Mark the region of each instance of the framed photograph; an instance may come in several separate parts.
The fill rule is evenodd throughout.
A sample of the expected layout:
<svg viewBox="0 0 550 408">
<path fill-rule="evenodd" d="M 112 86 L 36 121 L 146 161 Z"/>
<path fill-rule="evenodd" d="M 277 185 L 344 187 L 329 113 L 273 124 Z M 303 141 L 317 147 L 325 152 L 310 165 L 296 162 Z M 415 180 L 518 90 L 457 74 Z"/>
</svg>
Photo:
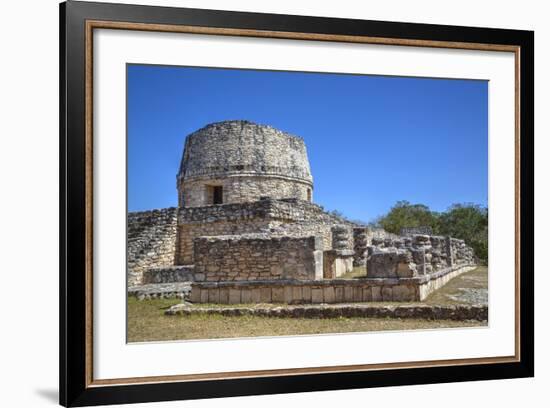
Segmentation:
<svg viewBox="0 0 550 408">
<path fill-rule="evenodd" d="M 526 31 L 68 1 L 60 5 L 60 220 L 60 404 L 79 406 L 526 377 L 534 376 L 533 152 L 534 32 Z"/>
</svg>

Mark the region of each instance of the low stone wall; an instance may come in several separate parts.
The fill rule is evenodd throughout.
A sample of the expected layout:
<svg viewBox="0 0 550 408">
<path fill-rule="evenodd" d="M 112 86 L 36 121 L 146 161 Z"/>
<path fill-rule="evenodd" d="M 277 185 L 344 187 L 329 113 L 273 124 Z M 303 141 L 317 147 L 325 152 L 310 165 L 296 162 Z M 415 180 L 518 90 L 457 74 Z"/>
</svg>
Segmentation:
<svg viewBox="0 0 550 408">
<path fill-rule="evenodd" d="M 148 284 L 130 287 L 128 289 L 128 296 L 137 298 L 139 300 L 144 300 L 164 298 L 178 298 L 184 301 L 188 300 L 191 290 L 191 286 L 190 282 L 175 282 L 171 283 L 162 283 Z"/>
<path fill-rule="evenodd" d="M 317 281 L 313 280 L 246 281 L 236 282 L 217 282 L 193 283 L 190 298 L 191 303 L 212 303 L 229 304 L 252 303 L 283 303 L 292 304 L 370 302 L 405 302 L 422 301 L 432 292 L 460 274 L 475 268 L 475 266 L 461 266 L 444 270 L 434 274 L 420 277 L 397 279 L 334 279 Z"/>
<path fill-rule="evenodd" d="M 176 242 L 177 216 L 177 208 L 168 208 L 164 209 L 139 212 L 129 212 L 127 218 L 127 263 L 128 285 L 132 286 L 141 284 L 143 280 L 143 273 L 150 268 L 174 265 Z"/>
<path fill-rule="evenodd" d="M 431 293 L 447 284 L 450 280 L 464 273 L 472 270 L 477 267 L 474 265 L 462 265 L 460 266 L 450 267 L 432 274 L 430 277 L 430 279 L 422 283 L 419 287 L 419 300 L 424 301 Z"/>
<path fill-rule="evenodd" d="M 176 265 L 172 266 L 168 266 L 157 268 L 151 268 L 143 272 L 142 284 L 170 283 L 181 282 L 187 282 L 194 281 L 194 267 L 185 265 Z"/>
<path fill-rule="evenodd" d="M 195 281 L 245 281 L 264 280 L 297 279 L 309 280 L 322 278 L 323 257 L 320 239 L 314 236 L 298 238 L 288 237 L 273 237 L 268 234 L 247 234 L 238 235 L 207 237 L 199 237 L 194 240 L 194 257 L 195 261 L 194 272 Z"/>
<path fill-rule="evenodd" d="M 232 307 L 194 307 L 184 303 L 172 306 L 165 311 L 165 315 L 174 316 L 212 315 L 231 316 L 253 316 L 283 318 L 338 318 L 342 317 L 351 318 L 357 317 L 364 318 L 385 318 L 442 320 L 468 321 L 466 320 L 488 321 L 488 305 L 402 305 L 398 306 L 388 305 L 358 304 L 326 305 L 310 305 L 282 306 L 246 307 L 242 306 Z"/>
</svg>

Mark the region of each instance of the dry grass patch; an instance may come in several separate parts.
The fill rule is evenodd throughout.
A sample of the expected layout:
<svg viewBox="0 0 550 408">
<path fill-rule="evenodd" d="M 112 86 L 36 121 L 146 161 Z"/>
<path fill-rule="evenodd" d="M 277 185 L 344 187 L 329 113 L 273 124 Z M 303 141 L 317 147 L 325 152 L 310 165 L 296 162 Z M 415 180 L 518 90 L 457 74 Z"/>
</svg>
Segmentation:
<svg viewBox="0 0 550 408">
<path fill-rule="evenodd" d="M 486 303 L 487 303 L 488 289 L 488 270 L 487 266 L 480 266 L 469 272 L 464 273 L 451 280 L 443 287 L 429 295 L 424 303 L 436 305 Z"/>
<path fill-rule="evenodd" d="M 482 322 L 436 321 L 413 319 L 337 318 L 323 319 L 285 318 L 275 318 L 252 316 L 228 317 L 216 315 L 164 316 L 164 310 L 179 301 L 171 299 L 160 299 L 141 301 L 131 298 L 128 301 L 128 341 L 133 342 L 223 338 L 311 334 L 332 333 L 361 332 L 388 330 L 403 330 L 482 326 L 486 324 Z"/>
</svg>

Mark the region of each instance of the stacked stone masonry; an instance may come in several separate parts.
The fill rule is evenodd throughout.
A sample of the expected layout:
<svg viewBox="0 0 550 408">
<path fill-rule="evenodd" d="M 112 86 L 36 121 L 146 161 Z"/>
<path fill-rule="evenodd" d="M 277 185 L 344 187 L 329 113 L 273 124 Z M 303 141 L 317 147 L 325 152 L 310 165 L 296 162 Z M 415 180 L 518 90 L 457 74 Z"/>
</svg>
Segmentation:
<svg viewBox="0 0 550 408">
<path fill-rule="evenodd" d="M 267 234 L 248 234 L 235 236 L 200 237 L 194 240 L 194 256 L 196 260 L 194 268 L 194 281 L 244 281 L 294 279 L 310 280 L 322 278 L 322 245 L 319 239 L 313 236 L 301 238 L 283 237 L 274 237 Z"/>
<path fill-rule="evenodd" d="M 306 148 L 303 139 L 268 126 L 260 125 L 251 122 L 238 120 L 211 124 L 193 133 L 187 137 L 177 178 L 180 207 L 195 207 L 213 204 L 211 192 L 214 186 L 222 187 L 222 203 L 250 202 L 258 200 L 263 196 L 278 198 L 295 198 L 311 201 L 313 185 Z"/>
<path fill-rule="evenodd" d="M 323 250 L 332 249 L 332 228 L 337 225 L 347 230 L 345 237 L 345 249 L 353 249 L 353 224 L 346 221 L 325 211 L 319 206 L 310 202 L 296 199 L 277 199 L 265 198 L 254 202 L 216 205 L 201 207 L 180 208 L 178 219 L 178 233 L 176 263 L 189 265 L 194 263 L 193 241 L 200 236 L 235 235 L 251 233 L 268 233 L 275 237 L 298 237 L 319 236 L 323 243 Z"/>
<path fill-rule="evenodd" d="M 174 207 L 165 209 L 139 212 L 132 212 L 128 214 L 127 221 L 127 265 L 128 285 L 133 286 L 138 285 L 143 283 L 143 273 L 150 268 L 169 266 L 174 265 L 176 250 L 177 208 Z"/>
<path fill-rule="evenodd" d="M 446 284 L 451 279 L 474 268 L 473 266 L 458 266 L 427 276 L 415 278 L 393 279 L 338 279 L 308 280 L 282 280 L 226 282 L 193 283 L 190 298 L 191 303 L 210 303 L 231 304 L 266 303 L 307 304 L 365 302 L 408 302 L 423 301 L 430 293 Z"/>
<path fill-rule="evenodd" d="M 194 275 L 194 266 L 184 265 L 169 265 L 171 266 L 153 267 L 149 268 L 143 272 L 141 284 L 159 284 L 183 282 L 190 282 L 195 280 Z"/>
<path fill-rule="evenodd" d="M 457 320 L 462 321 L 467 320 L 488 321 L 488 305 L 443 305 L 439 306 L 429 305 L 408 305 L 404 304 L 398 306 L 382 304 L 349 303 L 339 304 L 327 304 L 282 306 L 258 305 L 250 306 L 244 305 L 217 307 L 191 307 L 184 303 L 175 305 L 166 310 L 164 314 L 170 316 L 179 315 L 184 316 L 207 315 L 236 316 L 253 316 L 283 318 L 352 318 L 356 317 L 367 318 L 384 318 L 443 320 Z"/>
<path fill-rule="evenodd" d="M 471 265 L 475 263 L 473 248 L 466 245 L 464 241 L 449 237 L 421 235 L 414 235 L 396 239 L 373 239 L 368 249 L 367 268 L 367 276 L 373 278 L 407 278 L 427 275 L 457 265 Z"/>
</svg>

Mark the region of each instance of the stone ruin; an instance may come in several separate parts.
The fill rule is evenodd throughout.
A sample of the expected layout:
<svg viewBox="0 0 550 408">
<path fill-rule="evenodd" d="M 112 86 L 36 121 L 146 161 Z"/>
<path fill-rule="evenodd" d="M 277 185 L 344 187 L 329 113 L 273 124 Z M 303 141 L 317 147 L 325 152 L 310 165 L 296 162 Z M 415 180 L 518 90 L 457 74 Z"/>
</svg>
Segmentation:
<svg viewBox="0 0 550 408">
<path fill-rule="evenodd" d="M 471 265 L 475 263 L 473 250 L 462 240 L 449 237 L 424 235 L 418 234 L 396 239 L 385 239 L 375 238 L 368 247 L 367 268 L 369 277 L 376 278 L 410 278 L 428 275 L 449 268 L 462 265 Z"/>
<path fill-rule="evenodd" d="M 452 238 L 419 234 L 401 237 L 382 230 L 361 226 L 330 213 L 313 203 L 313 182 L 305 144 L 302 139 L 270 127 L 243 121 L 227 121 L 208 125 L 187 137 L 176 181 L 179 207 L 128 214 L 128 279 L 129 293 L 139 293 L 139 288 L 146 287 L 149 294 L 182 293 L 194 302 L 225 303 L 268 302 L 303 303 L 332 303 L 336 302 L 422 300 L 432 289 L 474 265 L 474 253 L 463 241 Z M 340 279 L 355 268 L 366 268 L 366 275 L 358 279 Z"/>
</svg>

